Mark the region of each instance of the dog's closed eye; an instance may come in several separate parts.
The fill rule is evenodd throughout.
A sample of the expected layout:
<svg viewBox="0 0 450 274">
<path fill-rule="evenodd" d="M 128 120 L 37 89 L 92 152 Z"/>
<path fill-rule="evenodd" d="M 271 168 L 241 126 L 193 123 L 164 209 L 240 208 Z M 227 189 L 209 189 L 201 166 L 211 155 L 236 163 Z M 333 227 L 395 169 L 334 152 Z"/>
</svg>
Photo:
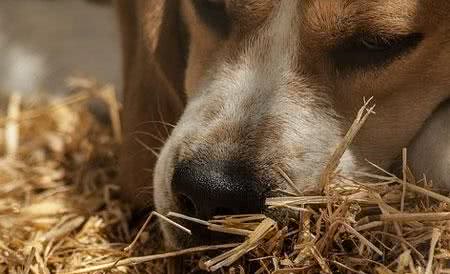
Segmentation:
<svg viewBox="0 0 450 274">
<path fill-rule="evenodd" d="M 423 35 L 419 33 L 411 33 L 413 34 L 403 35 L 387 38 L 381 37 L 383 36 L 362 34 L 356 35 L 346 40 L 336 47 L 331 53 L 331 57 L 338 71 L 342 72 L 342 71 L 346 72 L 358 69 L 371 69 L 386 65 L 398 58 L 407 54 L 419 44 L 423 38 Z"/>
<path fill-rule="evenodd" d="M 230 30 L 230 21 L 228 17 L 225 0 L 193 0 L 193 5 L 196 11 L 197 15 L 205 25 L 209 27 L 219 35 L 227 35 Z"/>
</svg>

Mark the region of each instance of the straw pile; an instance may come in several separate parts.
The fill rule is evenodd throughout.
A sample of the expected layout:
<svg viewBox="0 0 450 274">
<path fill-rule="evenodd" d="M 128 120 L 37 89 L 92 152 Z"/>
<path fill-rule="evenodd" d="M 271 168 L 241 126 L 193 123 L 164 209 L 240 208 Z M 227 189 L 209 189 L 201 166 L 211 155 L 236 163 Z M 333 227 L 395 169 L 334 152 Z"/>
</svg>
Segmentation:
<svg viewBox="0 0 450 274">
<path fill-rule="evenodd" d="M 119 107 L 112 87 L 99 85 L 91 81 L 77 79 L 71 83 L 75 95 L 57 101 L 43 102 L 30 106 L 15 95 L 11 97 L 6 111 L 0 115 L 0 273 L 166 273 L 164 259 L 184 256 L 184 269 L 186 273 L 198 273 L 202 270 L 221 273 L 418 273 L 450 273 L 449 208 L 450 198 L 431 190 L 432 184 L 424 178 L 416 182 L 407 167 L 407 154 L 404 150 L 402 176 L 398 177 L 368 163 L 380 172 L 376 174 L 361 173 L 356 179 L 345 178 L 337 169 L 340 158 L 365 121 L 374 112 L 369 100 L 365 103 L 344 141 L 337 149 L 323 172 L 320 191 L 306 195 L 298 190 L 282 170 L 278 170 L 290 187 L 279 196 L 267 199 L 268 211 L 285 217 L 276 221 L 271 218 L 272 214 L 218 216 L 211 220 L 200 220 L 174 212 L 165 217 L 155 212 L 149 215 L 171 223 L 187 233 L 191 231 L 175 223 L 180 219 L 202 224 L 211 230 L 241 236 L 242 242 L 213 246 L 204 246 L 164 253 L 156 223 L 149 219 L 138 231 L 129 227 L 130 211 L 116 198 L 119 188 L 113 184 L 116 173 L 116 152 L 120 139 Z M 103 102 L 109 109 L 110 123 L 102 124 L 88 109 L 89 103 L 95 100 Z M 180 267 L 172 272 L 181 273 Z"/>
</svg>

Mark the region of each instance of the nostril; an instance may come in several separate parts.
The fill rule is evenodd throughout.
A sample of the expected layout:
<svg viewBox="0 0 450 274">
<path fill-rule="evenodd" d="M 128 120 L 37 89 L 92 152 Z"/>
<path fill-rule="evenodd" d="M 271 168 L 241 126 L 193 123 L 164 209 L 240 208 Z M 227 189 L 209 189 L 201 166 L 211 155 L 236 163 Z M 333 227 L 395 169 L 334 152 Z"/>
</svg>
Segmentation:
<svg viewBox="0 0 450 274">
<path fill-rule="evenodd" d="M 198 212 L 198 211 L 195 205 L 191 199 L 187 196 L 183 194 L 178 194 L 177 197 L 178 204 L 183 213 L 187 214 L 189 216 L 196 216 Z"/>
</svg>

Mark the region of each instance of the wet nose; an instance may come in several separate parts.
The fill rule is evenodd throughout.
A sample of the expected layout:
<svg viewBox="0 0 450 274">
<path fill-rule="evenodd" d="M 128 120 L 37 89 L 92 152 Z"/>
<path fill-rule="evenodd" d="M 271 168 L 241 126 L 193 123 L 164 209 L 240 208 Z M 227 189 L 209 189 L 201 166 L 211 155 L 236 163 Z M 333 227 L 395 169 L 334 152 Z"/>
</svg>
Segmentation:
<svg viewBox="0 0 450 274">
<path fill-rule="evenodd" d="M 176 164 L 172 182 L 172 189 L 178 200 L 179 208 L 186 214 L 207 220 L 217 215 L 224 215 L 254 213 L 259 213 L 263 210 L 266 191 L 267 187 L 257 179 L 253 172 L 240 162 L 218 161 L 202 163 L 191 161 L 186 161 Z"/>
</svg>

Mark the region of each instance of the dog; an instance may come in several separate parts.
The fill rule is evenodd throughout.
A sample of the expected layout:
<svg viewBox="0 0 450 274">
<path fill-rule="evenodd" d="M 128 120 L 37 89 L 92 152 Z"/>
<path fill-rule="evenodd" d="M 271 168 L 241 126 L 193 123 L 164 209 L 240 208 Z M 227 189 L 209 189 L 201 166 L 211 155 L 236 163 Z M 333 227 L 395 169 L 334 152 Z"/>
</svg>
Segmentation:
<svg viewBox="0 0 450 274">
<path fill-rule="evenodd" d="M 441 188 L 450 184 L 450 29 L 450 2 L 445 0 L 425 1 L 395 0 L 309 0 L 305 1 L 291 0 L 117 0 L 122 37 L 124 82 L 124 101 L 123 124 L 125 138 L 120 159 L 120 179 L 125 198 L 141 209 L 154 203 L 158 212 L 174 211 L 205 219 L 224 214 L 256 213 L 264 211 L 264 201 L 275 188 L 288 188 L 277 170 L 282 169 L 303 192 L 317 189 L 323 168 L 349 128 L 364 99 L 372 97 L 376 105 L 376 114 L 370 117 L 344 155 L 338 168 L 348 176 L 367 167 L 366 159 L 386 169 L 394 168 L 404 147 L 408 148 L 408 162 L 418 179 L 425 175 Z M 195 244 L 197 240 L 162 224 L 162 228 L 168 247 L 179 247 Z"/>
</svg>

